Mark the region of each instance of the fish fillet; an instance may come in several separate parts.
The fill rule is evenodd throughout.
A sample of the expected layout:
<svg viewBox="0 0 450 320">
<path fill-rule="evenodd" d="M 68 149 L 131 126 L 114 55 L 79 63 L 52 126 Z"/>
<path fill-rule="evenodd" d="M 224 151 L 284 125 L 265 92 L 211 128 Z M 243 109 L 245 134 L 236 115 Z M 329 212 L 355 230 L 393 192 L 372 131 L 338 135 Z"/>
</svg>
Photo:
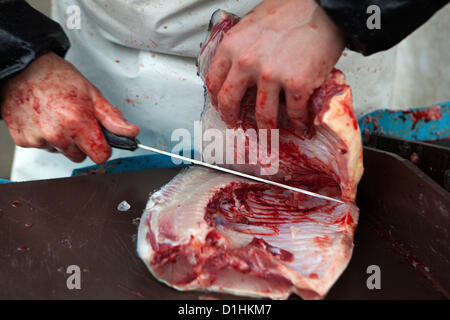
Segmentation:
<svg viewBox="0 0 450 320">
<path fill-rule="evenodd" d="M 279 169 L 276 174 L 264 177 L 343 200 L 343 205 L 199 167 L 188 167 L 161 189 L 151 196 L 141 220 L 138 235 L 138 253 L 154 276 L 159 280 L 178 290 L 203 290 L 255 297 L 266 297 L 274 299 L 286 299 L 293 293 L 305 299 L 319 299 L 324 297 L 346 267 L 351 258 L 354 232 L 357 225 L 359 211 L 354 203 L 357 186 L 363 172 L 361 139 L 358 126 L 353 112 L 351 90 L 340 71 L 334 69 L 324 84 L 313 93 L 308 106 L 312 116 L 308 132 L 300 136 L 293 131 L 286 122 L 280 118 Z M 225 33 L 237 22 L 238 18 L 223 11 L 217 11 L 212 18 L 211 31 L 199 59 L 199 74 L 204 77 L 217 47 Z M 256 128 L 254 113 L 255 95 L 250 90 L 242 105 L 242 111 L 238 127 L 245 129 Z M 224 133 L 227 128 L 207 96 L 203 118 L 204 129 L 214 128 Z M 262 163 L 231 165 L 233 169 L 260 176 Z M 252 148 L 248 145 L 245 152 Z"/>
</svg>

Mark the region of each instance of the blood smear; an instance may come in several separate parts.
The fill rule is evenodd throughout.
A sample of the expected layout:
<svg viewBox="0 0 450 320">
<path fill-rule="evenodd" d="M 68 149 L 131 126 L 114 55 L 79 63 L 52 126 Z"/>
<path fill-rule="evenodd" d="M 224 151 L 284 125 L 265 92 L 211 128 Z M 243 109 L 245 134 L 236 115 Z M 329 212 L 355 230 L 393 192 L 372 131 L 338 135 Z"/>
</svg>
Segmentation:
<svg viewBox="0 0 450 320">
<path fill-rule="evenodd" d="M 14 201 L 11 203 L 12 207 L 16 208 L 22 205 L 21 204 L 19 201 Z"/>
</svg>

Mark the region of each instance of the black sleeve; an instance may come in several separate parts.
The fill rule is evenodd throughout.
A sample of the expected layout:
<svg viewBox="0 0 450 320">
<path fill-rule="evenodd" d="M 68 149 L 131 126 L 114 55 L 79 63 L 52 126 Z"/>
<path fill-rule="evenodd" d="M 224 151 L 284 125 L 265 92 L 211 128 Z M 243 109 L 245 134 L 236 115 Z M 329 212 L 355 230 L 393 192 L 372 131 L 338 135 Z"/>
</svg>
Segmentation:
<svg viewBox="0 0 450 320">
<path fill-rule="evenodd" d="M 63 57 L 70 46 L 69 41 L 59 24 L 34 9 L 23 0 L 0 0 L 0 82 L 24 69 L 40 54 L 48 50 L 50 50 Z"/>
<path fill-rule="evenodd" d="M 449 0 L 316 0 L 319 5 L 326 11 L 329 16 L 344 32 L 348 39 L 348 47 L 352 50 L 368 55 L 391 48 L 405 38 L 416 29 L 424 23 L 437 11 L 449 2 Z M 380 9 L 380 29 L 374 29 L 370 30 L 367 26 L 367 20 L 371 14 L 366 12 L 370 5 L 377 5 Z"/>
</svg>

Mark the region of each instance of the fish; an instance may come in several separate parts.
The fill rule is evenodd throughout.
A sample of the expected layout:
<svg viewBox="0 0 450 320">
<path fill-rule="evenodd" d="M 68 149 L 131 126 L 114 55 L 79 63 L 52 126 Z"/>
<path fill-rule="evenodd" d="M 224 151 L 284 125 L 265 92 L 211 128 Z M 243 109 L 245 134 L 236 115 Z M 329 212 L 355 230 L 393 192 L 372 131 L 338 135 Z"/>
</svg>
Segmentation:
<svg viewBox="0 0 450 320">
<path fill-rule="evenodd" d="M 363 173 L 361 134 L 353 111 L 351 89 L 346 83 L 342 72 L 335 69 L 330 74 L 323 85 L 315 90 L 308 103 L 311 119 L 307 130 L 302 135 L 294 130 L 283 115 L 280 120 L 279 149 L 274 151 L 279 162 L 278 171 L 265 178 L 339 199 L 344 203 L 337 203 L 197 166 L 186 168 L 159 190 L 151 195 L 141 219 L 138 234 L 138 254 L 156 279 L 177 290 L 183 291 L 192 290 L 224 293 L 259 298 L 286 299 L 295 294 L 304 299 L 323 299 L 350 262 L 353 249 L 353 238 L 359 217 L 359 210 L 355 202 L 358 184 Z M 213 14 L 209 34 L 199 56 L 199 75 L 204 79 L 217 48 L 227 31 L 238 22 L 240 18 L 221 10 Z M 241 116 L 236 126 L 244 131 L 257 128 L 254 113 L 256 94 L 250 90 L 241 104 Z M 204 130 L 214 129 L 224 133 L 228 126 L 222 120 L 206 91 L 202 122 Z M 263 175 L 264 160 L 260 158 L 253 164 L 228 164 L 232 169 L 255 175 Z M 252 151 L 249 144 L 242 150 L 232 149 L 233 153 Z M 280 104 L 280 110 L 286 107 Z"/>
</svg>

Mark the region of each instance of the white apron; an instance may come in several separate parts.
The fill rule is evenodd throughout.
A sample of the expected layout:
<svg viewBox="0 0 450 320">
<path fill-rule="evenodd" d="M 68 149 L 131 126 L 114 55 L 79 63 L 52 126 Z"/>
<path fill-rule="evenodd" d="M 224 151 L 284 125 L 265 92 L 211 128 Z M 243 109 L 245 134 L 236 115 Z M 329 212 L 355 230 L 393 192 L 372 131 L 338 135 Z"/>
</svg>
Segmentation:
<svg viewBox="0 0 450 320">
<path fill-rule="evenodd" d="M 199 120 L 203 106 L 203 84 L 197 76 L 195 61 L 207 32 L 210 16 L 218 8 L 243 16 L 260 1 L 254 0 L 239 1 L 231 0 L 95 0 L 66 0 L 54 2 L 53 17 L 63 25 L 72 45 L 67 55 L 67 60 L 74 64 L 91 82 L 99 88 L 110 102 L 119 108 L 129 121 L 142 127 L 139 139 L 142 143 L 170 151 L 177 142 L 171 142 L 171 134 L 175 129 L 184 128 L 193 131 L 194 121 Z M 412 105 L 393 105 L 396 56 L 396 48 L 367 57 L 347 50 L 336 66 L 345 73 L 348 82 L 353 88 L 355 109 L 358 117 L 373 110 L 386 107 L 407 108 Z M 11 180 L 18 181 L 45 179 L 70 176 L 73 169 L 93 165 L 88 159 L 80 164 L 74 164 L 61 155 L 35 149 L 27 149 L 16 147 Z M 81 30 L 68 30 L 66 26 L 67 8 L 73 4 L 81 7 Z M 148 153 L 144 151 L 131 152 L 114 150 L 112 159 Z M 433 99 L 429 103 L 438 102 Z"/>
</svg>

